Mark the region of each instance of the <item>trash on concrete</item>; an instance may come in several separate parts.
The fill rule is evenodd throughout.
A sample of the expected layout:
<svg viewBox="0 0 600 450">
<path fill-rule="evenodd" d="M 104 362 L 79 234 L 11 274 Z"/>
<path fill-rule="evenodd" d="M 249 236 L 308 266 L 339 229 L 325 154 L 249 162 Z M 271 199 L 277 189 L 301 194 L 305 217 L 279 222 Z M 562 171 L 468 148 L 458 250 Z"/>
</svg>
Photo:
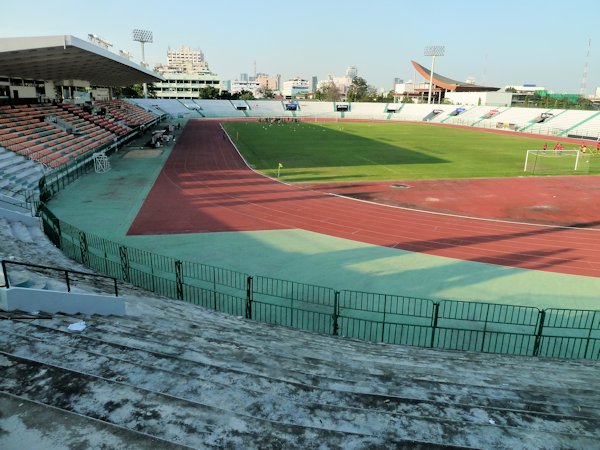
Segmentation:
<svg viewBox="0 0 600 450">
<path fill-rule="evenodd" d="M 86 327 L 86 323 L 83 321 L 78 321 L 80 322 L 73 323 L 68 326 L 68 330 L 75 331 L 83 331 Z"/>
</svg>

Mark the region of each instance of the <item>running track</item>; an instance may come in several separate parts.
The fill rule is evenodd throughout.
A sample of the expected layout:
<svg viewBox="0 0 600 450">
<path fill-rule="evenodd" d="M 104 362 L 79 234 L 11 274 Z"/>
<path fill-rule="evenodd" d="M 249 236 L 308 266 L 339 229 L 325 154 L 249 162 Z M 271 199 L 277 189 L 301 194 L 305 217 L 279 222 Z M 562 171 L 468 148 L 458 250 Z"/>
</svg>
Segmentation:
<svg viewBox="0 0 600 450">
<path fill-rule="evenodd" d="M 151 235 L 208 232 L 300 229 L 371 244 L 471 261 L 524 268 L 596 277 L 600 277 L 600 230 L 588 228 L 570 228 L 533 225 L 462 217 L 398 208 L 335 196 L 300 187 L 286 185 L 262 176 L 249 169 L 228 139 L 224 138 L 218 123 L 190 120 L 187 125 L 129 230 L 128 235 Z"/>
</svg>

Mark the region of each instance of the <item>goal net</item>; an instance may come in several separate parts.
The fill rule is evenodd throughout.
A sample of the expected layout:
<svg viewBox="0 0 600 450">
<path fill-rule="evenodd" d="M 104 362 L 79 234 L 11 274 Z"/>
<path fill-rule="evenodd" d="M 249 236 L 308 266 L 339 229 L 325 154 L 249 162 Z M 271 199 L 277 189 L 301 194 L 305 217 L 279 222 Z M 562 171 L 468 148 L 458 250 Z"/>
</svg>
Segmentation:
<svg viewBox="0 0 600 450">
<path fill-rule="evenodd" d="M 524 172 L 530 172 L 533 174 L 547 174 L 551 175 L 555 174 L 580 173 L 585 173 L 589 172 L 589 153 L 582 153 L 578 150 L 527 150 L 524 167 Z"/>
</svg>

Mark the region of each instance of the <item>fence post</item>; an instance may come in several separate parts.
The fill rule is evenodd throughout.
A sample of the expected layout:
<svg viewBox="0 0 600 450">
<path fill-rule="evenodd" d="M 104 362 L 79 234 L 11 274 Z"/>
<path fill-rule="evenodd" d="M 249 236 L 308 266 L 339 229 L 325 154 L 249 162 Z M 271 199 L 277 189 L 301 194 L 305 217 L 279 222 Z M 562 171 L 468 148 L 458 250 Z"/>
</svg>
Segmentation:
<svg viewBox="0 0 600 450">
<path fill-rule="evenodd" d="M 65 270 L 65 278 L 67 287 L 67 291 L 70 292 L 70 285 L 69 274 L 68 270 Z"/>
<path fill-rule="evenodd" d="M 593 326 L 594 324 L 597 311 L 593 311 L 593 314 L 586 342 L 585 351 L 584 349 L 583 357 L 586 358 L 589 346 L 589 343 L 591 338 L 591 334 L 593 330 Z"/>
<path fill-rule="evenodd" d="M 87 239 L 86 233 L 80 230 L 79 235 L 79 240 L 80 248 L 81 260 L 82 264 L 89 267 L 89 257 Z"/>
<path fill-rule="evenodd" d="M 293 327 L 294 304 L 294 286 L 292 282 L 292 285 L 290 297 L 290 327 Z"/>
<path fill-rule="evenodd" d="M 176 286 L 176 291 L 177 299 L 179 300 L 183 300 L 183 290 L 182 263 L 180 260 L 176 260 L 175 263 Z"/>
<path fill-rule="evenodd" d="M 2 260 L 1 264 L 2 266 L 4 281 L 5 288 L 9 289 L 9 279 L 6 266 L 6 261 L 4 260 Z"/>
<path fill-rule="evenodd" d="M 334 296 L 334 309 L 332 317 L 332 335 L 336 336 L 338 335 L 339 327 L 338 321 L 339 313 L 339 301 L 340 293 L 339 291 L 335 291 Z"/>
<path fill-rule="evenodd" d="M 538 326 L 538 330 L 536 331 L 534 347 L 533 352 L 533 356 L 539 356 L 539 349 L 542 335 L 545 318 L 545 310 L 541 310 L 540 313 L 540 320 Z"/>
<path fill-rule="evenodd" d="M 130 280 L 129 259 L 128 258 L 127 247 L 123 246 L 119 246 L 119 252 L 121 263 L 121 267 L 123 279 L 125 282 L 129 282 Z"/>
<path fill-rule="evenodd" d="M 252 287 L 253 283 L 252 282 L 253 278 L 249 275 L 247 278 L 247 290 L 246 305 L 246 309 L 245 318 L 248 319 L 252 319 Z"/>
<path fill-rule="evenodd" d="M 434 306 L 433 312 L 432 325 L 432 332 L 431 336 L 430 347 L 433 348 L 434 346 L 435 336 L 438 322 L 439 304 L 438 302 L 434 302 L 433 306 Z"/>
<path fill-rule="evenodd" d="M 217 300 L 216 281 L 216 275 L 215 268 L 213 265 L 212 269 L 213 287 L 213 309 L 216 310 L 217 310 Z"/>
<path fill-rule="evenodd" d="M 484 324 L 482 339 L 481 347 L 480 352 L 484 353 L 485 340 L 487 328 L 488 319 L 489 315 L 489 305 L 487 305 L 486 310 L 486 316 Z"/>
<path fill-rule="evenodd" d="M 387 299 L 387 295 L 384 295 L 384 299 L 383 316 L 382 327 L 381 338 L 381 342 L 384 342 L 385 325 L 386 321 L 386 311 Z"/>
</svg>

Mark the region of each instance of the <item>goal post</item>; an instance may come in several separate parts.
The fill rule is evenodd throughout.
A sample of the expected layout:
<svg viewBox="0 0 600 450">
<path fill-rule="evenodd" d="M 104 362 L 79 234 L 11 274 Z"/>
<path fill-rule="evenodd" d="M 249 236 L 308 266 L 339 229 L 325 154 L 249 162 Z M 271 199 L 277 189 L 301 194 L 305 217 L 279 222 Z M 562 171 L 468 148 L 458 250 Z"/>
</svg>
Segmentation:
<svg viewBox="0 0 600 450">
<path fill-rule="evenodd" d="M 527 150 L 525 160 L 523 171 L 541 174 L 556 174 L 576 172 L 585 172 L 589 171 L 589 154 L 582 153 L 578 150 Z"/>
</svg>

